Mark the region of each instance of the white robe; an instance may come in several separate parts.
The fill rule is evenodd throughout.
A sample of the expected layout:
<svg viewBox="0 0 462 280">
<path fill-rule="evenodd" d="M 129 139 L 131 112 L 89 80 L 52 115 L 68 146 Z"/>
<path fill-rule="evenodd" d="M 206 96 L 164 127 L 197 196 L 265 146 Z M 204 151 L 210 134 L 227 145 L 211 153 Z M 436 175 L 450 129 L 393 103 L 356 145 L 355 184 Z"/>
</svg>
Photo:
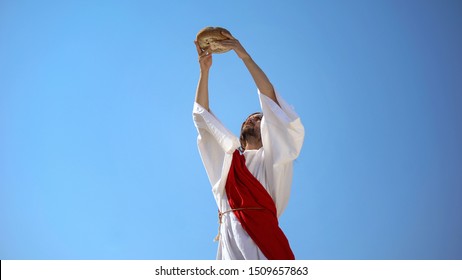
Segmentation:
<svg viewBox="0 0 462 280">
<path fill-rule="evenodd" d="M 275 203 L 278 217 L 282 214 L 288 203 L 292 181 L 293 161 L 299 154 L 304 140 L 304 128 L 298 116 L 292 108 L 276 93 L 280 107 L 272 100 L 262 93 L 258 92 L 263 115 L 261 123 L 261 134 L 263 147 L 258 150 L 249 150 L 244 152 L 247 168 L 261 183 L 272 197 Z M 240 145 L 239 138 L 234 135 L 210 112 L 205 109 L 198 103 L 194 103 L 193 114 L 193 119 L 199 134 L 197 139 L 199 151 L 210 182 L 212 186 L 212 191 L 218 207 L 221 212 L 230 210 L 225 189 L 226 180 L 230 167 L 233 153 Z M 220 237 L 217 255 L 217 259 L 266 259 L 258 247 L 243 228 L 234 213 L 230 212 L 223 215 L 220 231 Z"/>
</svg>

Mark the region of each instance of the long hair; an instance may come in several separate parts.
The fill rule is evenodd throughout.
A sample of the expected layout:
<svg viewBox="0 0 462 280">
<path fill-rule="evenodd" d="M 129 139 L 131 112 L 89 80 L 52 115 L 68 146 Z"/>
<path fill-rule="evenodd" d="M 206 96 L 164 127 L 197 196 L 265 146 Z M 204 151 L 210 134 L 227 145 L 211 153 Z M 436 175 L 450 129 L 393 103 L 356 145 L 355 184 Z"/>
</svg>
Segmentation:
<svg viewBox="0 0 462 280">
<path fill-rule="evenodd" d="M 251 114 L 250 114 L 241 125 L 240 136 L 239 140 L 240 140 L 241 147 L 240 148 L 242 152 L 243 150 L 244 152 L 247 141 L 247 136 L 248 136 L 244 131 L 244 126 L 248 119 L 253 116 L 256 115 L 261 115 L 261 119 L 263 117 L 263 113 L 261 112 L 256 112 Z"/>
</svg>

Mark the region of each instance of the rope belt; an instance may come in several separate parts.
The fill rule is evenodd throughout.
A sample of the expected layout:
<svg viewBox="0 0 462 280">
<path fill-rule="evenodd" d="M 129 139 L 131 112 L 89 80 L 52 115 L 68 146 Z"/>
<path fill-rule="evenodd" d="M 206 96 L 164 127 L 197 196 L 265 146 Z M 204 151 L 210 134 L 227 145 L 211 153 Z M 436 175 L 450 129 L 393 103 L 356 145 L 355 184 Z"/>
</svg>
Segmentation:
<svg viewBox="0 0 462 280">
<path fill-rule="evenodd" d="M 225 214 L 236 211 L 249 210 L 264 210 L 264 208 L 258 207 L 248 207 L 246 208 L 238 208 L 232 209 L 222 212 L 219 209 L 218 212 L 218 222 L 219 224 L 218 229 L 218 233 L 216 237 L 214 238 L 214 242 L 216 242 L 220 239 L 221 231 L 222 218 Z"/>
</svg>

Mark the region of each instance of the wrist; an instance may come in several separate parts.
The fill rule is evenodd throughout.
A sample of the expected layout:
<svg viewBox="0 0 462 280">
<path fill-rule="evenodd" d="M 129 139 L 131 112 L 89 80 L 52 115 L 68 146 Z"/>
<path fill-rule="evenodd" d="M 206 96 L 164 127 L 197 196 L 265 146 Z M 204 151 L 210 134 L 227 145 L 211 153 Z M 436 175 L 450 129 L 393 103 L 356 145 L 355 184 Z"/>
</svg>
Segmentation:
<svg viewBox="0 0 462 280">
<path fill-rule="evenodd" d="M 243 60 L 246 59 L 251 59 L 250 55 L 246 50 L 242 48 L 242 49 L 237 52 L 236 52 L 239 58 Z"/>
<path fill-rule="evenodd" d="M 252 60 L 251 56 L 247 53 L 245 54 L 244 54 L 241 56 L 239 56 L 241 60 L 245 61 L 243 62 L 250 61 Z"/>
<path fill-rule="evenodd" d="M 200 74 L 204 76 L 204 75 L 207 76 L 209 75 L 209 72 L 210 68 L 204 69 L 201 68 L 200 70 Z"/>
</svg>

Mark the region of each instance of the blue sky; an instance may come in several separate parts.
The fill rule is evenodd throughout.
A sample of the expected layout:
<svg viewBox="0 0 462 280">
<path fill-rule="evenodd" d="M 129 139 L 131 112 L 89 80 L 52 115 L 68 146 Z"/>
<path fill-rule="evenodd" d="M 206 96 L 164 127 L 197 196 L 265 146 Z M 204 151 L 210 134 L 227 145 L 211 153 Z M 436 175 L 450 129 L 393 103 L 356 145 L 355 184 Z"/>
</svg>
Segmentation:
<svg viewBox="0 0 462 280">
<path fill-rule="evenodd" d="M 462 259 L 462 111 L 462 4 L 458 1 L 141 1 L 18 1 L 0 0 L 0 259 L 214 259 L 217 244 L 212 242 L 217 230 L 217 210 L 196 146 L 196 132 L 192 122 L 191 113 L 198 76 L 197 56 L 193 41 L 198 30 L 206 26 L 224 26 L 239 39 L 287 101 L 295 107 L 305 125 L 306 137 L 302 153 L 295 163 L 291 200 L 280 221 L 298 259 Z M 211 108 L 230 129 L 237 134 L 243 118 L 259 109 L 255 86 L 245 67 L 233 52 L 214 56 L 210 82 Z"/>
</svg>

